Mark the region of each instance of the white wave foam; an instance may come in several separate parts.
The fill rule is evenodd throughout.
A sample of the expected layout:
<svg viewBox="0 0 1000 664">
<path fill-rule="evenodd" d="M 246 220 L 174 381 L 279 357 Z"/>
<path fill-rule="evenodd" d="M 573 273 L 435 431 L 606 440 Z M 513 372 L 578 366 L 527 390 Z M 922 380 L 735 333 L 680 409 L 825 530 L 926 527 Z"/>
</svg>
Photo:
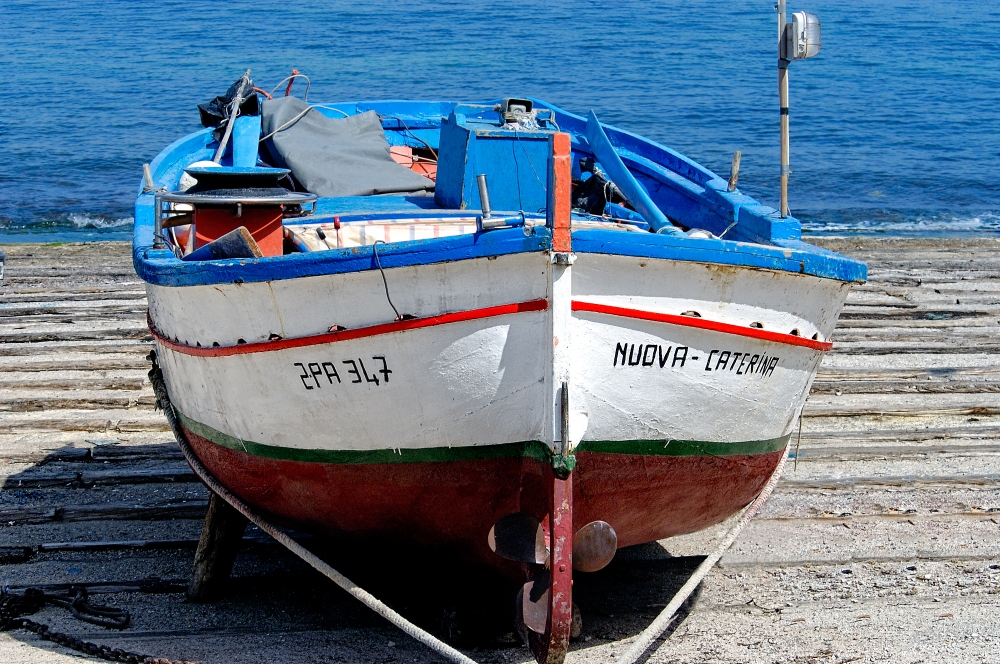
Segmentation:
<svg viewBox="0 0 1000 664">
<path fill-rule="evenodd" d="M 1000 231 L 1000 213 L 991 211 L 965 216 L 960 216 L 953 214 L 919 214 L 910 219 L 896 219 L 858 218 L 838 220 L 817 220 L 804 223 L 805 230 L 814 234 L 822 234 L 838 232 L 853 233 L 904 234 L 959 234 Z"/>
<path fill-rule="evenodd" d="M 83 229 L 102 229 L 123 227 L 133 225 L 134 221 L 134 217 L 108 218 L 87 213 L 72 213 L 68 215 L 68 220 L 78 228 Z"/>
</svg>

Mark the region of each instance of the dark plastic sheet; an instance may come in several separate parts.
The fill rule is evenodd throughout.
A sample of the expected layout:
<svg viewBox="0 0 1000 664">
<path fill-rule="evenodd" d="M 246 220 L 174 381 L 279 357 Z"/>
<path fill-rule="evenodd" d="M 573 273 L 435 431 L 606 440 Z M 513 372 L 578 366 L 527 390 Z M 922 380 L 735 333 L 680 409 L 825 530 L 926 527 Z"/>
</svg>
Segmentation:
<svg viewBox="0 0 1000 664">
<path fill-rule="evenodd" d="M 315 110 L 310 110 L 265 142 L 274 165 L 290 169 L 295 179 L 308 191 L 322 197 L 354 196 L 429 191 L 435 187 L 432 181 L 395 162 L 389 152 L 389 146 L 377 114 L 371 111 L 346 118 L 330 118 Z M 262 132 L 265 137 L 306 111 L 308 104 L 294 96 L 263 101 L 262 110 Z"/>
</svg>

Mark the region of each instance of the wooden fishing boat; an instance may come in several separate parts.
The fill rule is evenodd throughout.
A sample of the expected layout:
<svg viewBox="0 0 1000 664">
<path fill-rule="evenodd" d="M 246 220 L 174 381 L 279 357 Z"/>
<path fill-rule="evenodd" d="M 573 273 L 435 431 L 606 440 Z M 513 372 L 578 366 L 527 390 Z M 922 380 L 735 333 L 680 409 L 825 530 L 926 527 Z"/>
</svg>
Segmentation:
<svg viewBox="0 0 1000 664">
<path fill-rule="evenodd" d="M 572 571 L 594 571 L 609 563 L 617 548 L 688 533 L 719 523 L 753 501 L 781 459 L 851 284 L 865 280 L 865 265 L 802 242 L 799 222 L 755 201 L 706 168 L 652 141 L 528 98 L 475 103 L 388 101 L 314 106 L 286 96 L 226 122 L 224 136 L 209 128 L 176 141 L 157 156 L 135 205 L 134 268 L 147 283 L 150 327 L 173 407 L 196 456 L 222 484 L 256 510 L 301 529 L 336 534 L 361 546 L 410 545 L 448 552 L 501 570 L 522 585 L 516 604 L 517 622 L 539 661 L 560 662 L 568 644 Z"/>
</svg>

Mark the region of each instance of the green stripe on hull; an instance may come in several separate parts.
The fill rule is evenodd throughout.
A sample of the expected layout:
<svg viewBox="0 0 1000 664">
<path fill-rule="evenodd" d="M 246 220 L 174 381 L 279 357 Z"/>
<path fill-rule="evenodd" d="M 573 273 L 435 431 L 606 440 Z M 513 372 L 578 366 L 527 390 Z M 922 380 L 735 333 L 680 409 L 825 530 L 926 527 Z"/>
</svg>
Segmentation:
<svg viewBox="0 0 1000 664">
<path fill-rule="evenodd" d="M 268 445 L 240 439 L 193 420 L 177 412 L 182 425 L 187 430 L 220 446 L 261 457 L 280 460 L 340 464 L 377 464 L 447 462 L 496 458 L 533 458 L 547 463 L 551 462 L 552 454 L 548 447 L 540 441 L 529 441 L 492 445 L 367 451 L 306 449 Z M 591 452 L 595 453 L 658 456 L 726 456 L 767 454 L 783 450 L 790 436 L 768 440 L 729 443 L 670 440 L 600 441 L 585 441 L 576 448 L 575 453 Z"/>
<path fill-rule="evenodd" d="M 499 458 L 516 458 L 525 457 L 534 458 L 549 463 L 552 455 L 548 447 L 538 441 L 529 441 L 494 445 L 426 448 L 416 449 L 409 448 L 393 450 L 332 450 L 292 448 L 262 444 L 237 438 L 190 419 L 178 412 L 178 416 L 184 428 L 218 445 L 257 456 L 281 460 L 338 464 L 377 464 L 442 462 Z"/>
<path fill-rule="evenodd" d="M 781 451 L 785 448 L 791 434 L 775 439 L 729 443 L 681 440 L 584 441 L 574 450 L 576 454 L 586 452 L 613 454 L 624 454 L 654 456 L 723 456 L 767 454 Z"/>
</svg>

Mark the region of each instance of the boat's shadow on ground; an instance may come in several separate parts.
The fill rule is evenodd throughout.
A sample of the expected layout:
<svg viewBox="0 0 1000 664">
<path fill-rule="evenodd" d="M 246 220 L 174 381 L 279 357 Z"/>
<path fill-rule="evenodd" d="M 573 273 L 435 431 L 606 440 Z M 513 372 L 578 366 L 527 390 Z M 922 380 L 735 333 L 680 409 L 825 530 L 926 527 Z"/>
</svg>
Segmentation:
<svg viewBox="0 0 1000 664">
<path fill-rule="evenodd" d="M 516 647 L 521 643 L 514 630 L 514 589 L 506 582 L 478 569 L 429 557 L 414 558 L 395 556 L 393 562 L 370 554 L 363 557 L 334 555 L 327 558 L 360 585 L 371 591 L 409 619 L 459 647 L 489 649 Z M 571 651 L 635 636 L 646 628 L 693 573 L 704 558 L 700 556 L 673 557 L 662 545 L 656 542 L 623 549 L 605 569 L 594 573 L 575 573 L 572 597 L 582 616 L 582 633 L 571 644 Z M 683 606 L 667 634 L 684 620 L 696 602 L 700 587 Z"/>
<path fill-rule="evenodd" d="M 692 575 L 705 556 L 672 557 L 658 542 L 623 549 L 606 569 L 592 574 L 576 574 L 573 593 L 583 617 L 583 629 L 580 640 L 571 645 L 575 647 L 587 647 L 589 640 L 615 641 L 635 636 L 647 627 Z M 695 605 L 702 589 L 700 585 L 678 612 L 666 635 L 670 633 L 684 620 Z"/>
<path fill-rule="evenodd" d="M 483 662 L 528 655 L 514 629 L 515 586 L 503 578 L 426 549 L 409 550 L 387 546 L 354 547 L 346 543 L 303 536 L 302 543 L 413 622 L 463 649 L 475 649 Z M 0 490 L 7 491 L 8 512 L 21 514 L 24 524 L 49 523 L 86 519 L 101 533 L 97 512 L 111 524 L 122 524 L 121 518 L 162 523 L 164 546 L 145 547 L 129 552 L 126 545 L 47 553 L 34 546 L 6 547 L 21 556 L 3 563 L 47 564 L 62 568 L 64 559 L 103 580 L 144 579 L 165 564 L 188 576 L 194 547 L 176 544 L 175 518 L 192 525 L 203 509 L 200 498 L 189 508 L 120 514 L 96 501 L 55 516 L 36 503 L 45 492 L 58 492 L 48 500 L 72 501 L 73 491 L 89 488 L 87 468 L 106 468 L 73 448 L 53 452 L 50 456 L 0 482 Z M 217 625 L 208 629 L 237 632 L 264 623 L 274 630 L 301 629 L 326 630 L 352 629 L 381 631 L 387 624 L 255 528 L 250 528 L 223 596 L 210 604 Z M 673 557 L 657 542 L 620 550 L 610 565 L 597 573 L 575 573 L 573 597 L 582 615 L 582 635 L 570 644 L 574 650 L 628 638 L 642 631 L 691 575 L 702 557 Z M 135 611 L 138 625 L 144 622 L 140 614 L 149 610 L 142 600 L 105 594 L 107 601 Z M 201 610 L 180 596 L 169 611 L 181 623 Z M 674 626 L 683 621 L 698 593 L 681 610 Z M 150 458 L 160 459 L 161 445 L 149 446 Z M 7 569 L 10 582 L 19 583 L 16 566 Z M 78 630 L 81 625 L 68 622 L 61 629 Z M 169 477 L 169 481 L 191 481 L 186 477 Z M 174 632 L 173 625 L 164 623 L 161 629 Z M 56 472 L 66 462 L 68 474 Z M 127 639 L 133 629 L 120 633 Z M 134 456 L 143 450 L 131 447 Z M 94 634 L 99 642 L 107 635 Z"/>
</svg>

